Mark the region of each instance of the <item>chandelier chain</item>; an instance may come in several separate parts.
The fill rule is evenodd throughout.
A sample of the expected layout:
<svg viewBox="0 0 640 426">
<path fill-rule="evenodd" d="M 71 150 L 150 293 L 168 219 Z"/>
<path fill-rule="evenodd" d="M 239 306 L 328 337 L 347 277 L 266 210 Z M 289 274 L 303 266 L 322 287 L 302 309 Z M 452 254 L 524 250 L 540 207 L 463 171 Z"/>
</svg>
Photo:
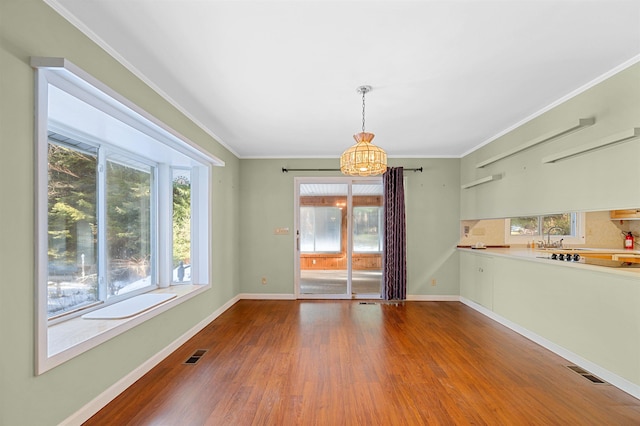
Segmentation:
<svg viewBox="0 0 640 426">
<path fill-rule="evenodd" d="M 362 90 L 362 131 L 364 134 L 365 130 L 365 98 L 366 90 Z"/>
</svg>

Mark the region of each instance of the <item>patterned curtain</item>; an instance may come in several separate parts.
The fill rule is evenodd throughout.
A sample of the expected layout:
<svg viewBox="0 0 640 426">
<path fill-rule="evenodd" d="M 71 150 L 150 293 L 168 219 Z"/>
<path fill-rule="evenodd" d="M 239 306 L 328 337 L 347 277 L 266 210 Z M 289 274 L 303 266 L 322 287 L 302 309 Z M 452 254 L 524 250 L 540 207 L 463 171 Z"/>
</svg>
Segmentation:
<svg viewBox="0 0 640 426">
<path fill-rule="evenodd" d="M 385 226 L 384 233 L 383 268 L 383 282 L 382 299 L 387 300 L 406 300 L 406 242 L 405 209 L 403 181 L 403 167 L 389 168 L 383 175 L 384 207 Z"/>
</svg>

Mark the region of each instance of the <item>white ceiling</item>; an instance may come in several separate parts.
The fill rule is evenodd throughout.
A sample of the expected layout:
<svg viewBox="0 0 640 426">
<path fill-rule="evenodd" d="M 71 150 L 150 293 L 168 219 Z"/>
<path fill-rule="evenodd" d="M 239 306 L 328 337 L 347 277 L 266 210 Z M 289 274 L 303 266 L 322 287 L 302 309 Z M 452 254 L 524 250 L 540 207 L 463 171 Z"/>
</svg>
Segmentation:
<svg viewBox="0 0 640 426">
<path fill-rule="evenodd" d="M 45 0 L 240 158 L 336 157 L 353 142 L 351 135 L 361 130 L 361 98 L 355 88 L 366 83 L 374 88 L 366 97 L 366 130 L 377 134 L 374 142 L 385 149 L 391 157 L 459 157 L 530 118 L 612 70 L 640 59 L 640 0 L 557 1 L 307 1 L 121 0 Z"/>
</svg>

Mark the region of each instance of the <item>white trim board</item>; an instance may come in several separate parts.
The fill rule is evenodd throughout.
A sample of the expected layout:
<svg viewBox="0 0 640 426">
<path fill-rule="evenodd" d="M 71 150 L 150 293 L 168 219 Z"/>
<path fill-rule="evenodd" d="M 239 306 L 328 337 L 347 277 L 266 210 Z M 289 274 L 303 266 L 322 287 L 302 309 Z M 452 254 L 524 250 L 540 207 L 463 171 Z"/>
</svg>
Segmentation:
<svg viewBox="0 0 640 426">
<path fill-rule="evenodd" d="M 302 301 L 317 300 L 344 300 L 348 301 L 365 300 L 363 299 L 354 298 L 348 299 L 327 299 L 326 297 L 322 299 L 308 298 L 298 298 L 293 294 L 280 294 L 258 293 L 244 293 L 239 295 L 240 300 L 304 300 Z M 437 301 L 441 302 L 456 301 L 460 301 L 460 296 L 456 295 L 407 295 L 406 301 Z M 380 301 L 384 301 L 383 299 L 379 299 Z"/>
<path fill-rule="evenodd" d="M 420 301 L 443 302 L 460 301 L 460 296 L 456 295 L 407 295 L 406 301 Z"/>
<path fill-rule="evenodd" d="M 264 294 L 258 293 L 243 293 L 238 296 L 240 300 L 296 300 L 295 295 L 293 294 L 278 294 L 262 293 Z"/>
</svg>

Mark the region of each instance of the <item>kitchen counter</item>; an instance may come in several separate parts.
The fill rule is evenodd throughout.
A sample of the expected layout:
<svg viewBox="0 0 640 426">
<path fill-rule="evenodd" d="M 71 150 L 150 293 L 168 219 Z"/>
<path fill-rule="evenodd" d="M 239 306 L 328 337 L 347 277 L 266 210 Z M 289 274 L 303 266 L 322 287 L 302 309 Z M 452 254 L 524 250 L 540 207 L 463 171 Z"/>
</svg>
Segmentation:
<svg viewBox="0 0 640 426">
<path fill-rule="evenodd" d="M 549 265 L 553 265 L 571 268 L 576 268 L 625 276 L 630 277 L 640 278 L 640 268 L 636 267 L 620 267 L 602 266 L 598 264 L 593 264 L 585 263 L 584 258 L 577 262 L 572 262 L 551 259 L 552 249 L 545 250 L 529 248 L 496 248 L 476 249 L 464 247 L 458 247 L 458 251 L 469 252 L 480 255 L 524 260 Z M 629 250 L 624 253 L 640 255 L 640 250 Z M 615 250 L 611 249 L 612 254 L 620 252 L 622 250 Z M 582 250 L 576 250 L 576 254 L 581 254 Z"/>
</svg>

